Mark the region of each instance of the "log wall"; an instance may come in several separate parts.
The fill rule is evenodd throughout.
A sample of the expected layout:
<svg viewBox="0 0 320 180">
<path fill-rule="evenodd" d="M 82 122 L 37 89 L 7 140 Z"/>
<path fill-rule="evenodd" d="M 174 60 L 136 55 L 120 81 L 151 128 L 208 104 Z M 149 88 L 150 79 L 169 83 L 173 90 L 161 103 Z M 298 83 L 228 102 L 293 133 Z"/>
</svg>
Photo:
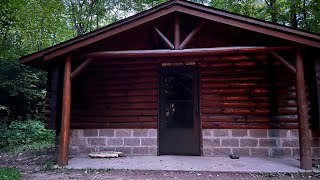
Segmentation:
<svg viewBox="0 0 320 180">
<path fill-rule="evenodd" d="M 283 65 L 264 56 L 251 57 L 243 56 L 237 57 L 227 57 L 222 60 L 218 58 L 205 58 L 203 62 L 199 64 L 201 77 L 200 84 L 200 97 L 202 116 L 202 128 L 287 128 L 285 129 L 297 128 L 297 107 L 295 87 L 295 75 L 291 72 Z"/>
<path fill-rule="evenodd" d="M 72 128 L 156 128 L 158 119 L 158 85 L 157 64 L 146 61 L 136 61 L 132 63 L 133 59 L 125 60 L 116 59 L 106 61 L 100 60 L 94 61 L 82 72 L 73 80 L 72 91 L 72 99 L 71 124 Z"/>
<path fill-rule="evenodd" d="M 258 55 L 253 57 L 245 56 L 213 57 L 197 58 L 191 61 L 196 61 L 200 76 L 199 95 L 202 128 L 207 129 L 225 128 L 230 129 L 236 128 L 259 129 L 296 129 L 298 124 L 297 107 L 295 87 L 295 75 L 283 65 L 265 55 Z M 72 81 L 71 128 L 81 129 L 88 128 L 157 128 L 158 116 L 158 67 L 161 62 L 170 62 L 170 59 L 128 59 L 100 60 L 95 60 Z M 50 121 L 50 105 L 51 89 L 49 85 L 46 101 L 46 122 L 47 128 Z M 180 62 L 187 59 L 174 59 Z"/>
</svg>

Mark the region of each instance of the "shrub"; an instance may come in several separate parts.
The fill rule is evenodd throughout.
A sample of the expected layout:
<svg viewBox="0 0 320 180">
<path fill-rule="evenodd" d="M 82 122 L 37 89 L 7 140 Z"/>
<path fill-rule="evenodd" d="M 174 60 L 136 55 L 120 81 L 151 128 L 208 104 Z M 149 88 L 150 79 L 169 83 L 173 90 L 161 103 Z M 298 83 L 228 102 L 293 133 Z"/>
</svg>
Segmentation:
<svg viewBox="0 0 320 180">
<path fill-rule="evenodd" d="M 54 144 L 54 131 L 45 129 L 42 121 L 29 119 L 25 121 L 18 120 L 12 121 L 9 125 L 5 124 L 0 124 L 0 148 L 4 148 L 9 150 L 13 150 L 22 149 L 20 150 L 29 149 L 41 149 L 42 147 L 46 147 Z"/>
<path fill-rule="evenodd" d="M 21 173 L 21 172 L 14 168 L 6 167 L 0 167 L 0 179 L 3 180 L 20 180 L 22 178 Z"/>
</svg>

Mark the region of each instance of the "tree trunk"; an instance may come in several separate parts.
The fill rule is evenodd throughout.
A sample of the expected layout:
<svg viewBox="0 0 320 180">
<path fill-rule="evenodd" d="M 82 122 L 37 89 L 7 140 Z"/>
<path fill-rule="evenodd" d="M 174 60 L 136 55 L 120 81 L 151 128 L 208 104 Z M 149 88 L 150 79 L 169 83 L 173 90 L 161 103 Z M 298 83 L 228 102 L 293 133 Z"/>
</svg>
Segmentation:
<svg viewBox="0 0 320 180">
<path fill-rule="evenodd" d="M 297 1 L 295 0 L 291 0 L 290 9 L 290 13 L 291 27 L 297 28 L 298 27 L 297 12 Z"/>
</svg>

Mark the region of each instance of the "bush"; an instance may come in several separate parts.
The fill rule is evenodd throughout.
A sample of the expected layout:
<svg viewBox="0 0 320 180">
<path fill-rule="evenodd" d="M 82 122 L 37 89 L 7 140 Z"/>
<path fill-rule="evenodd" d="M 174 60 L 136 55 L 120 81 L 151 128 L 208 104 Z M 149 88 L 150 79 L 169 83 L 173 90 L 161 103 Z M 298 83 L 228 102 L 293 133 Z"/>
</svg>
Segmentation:
<svg viewBox="0 0 320 180">
<path fill-rule="evenodd" d="M 6 167 L 0 167 L 0 179 L 3 180 L 20 180 L 22 178 L 21 173 L 21 172 L 14 168 Z"/>
<path fill-rule="evenodd" d="M 5 124 L 0 124 L 0 148 L 8 150 L 15 150 L 38 149 L 53 146 L 54 142 L 54 131 L 45 129 L 42 121 L 29 119 L 25 121 L 18 120 L 12 121 L 9 125 Z"/>
</svg>

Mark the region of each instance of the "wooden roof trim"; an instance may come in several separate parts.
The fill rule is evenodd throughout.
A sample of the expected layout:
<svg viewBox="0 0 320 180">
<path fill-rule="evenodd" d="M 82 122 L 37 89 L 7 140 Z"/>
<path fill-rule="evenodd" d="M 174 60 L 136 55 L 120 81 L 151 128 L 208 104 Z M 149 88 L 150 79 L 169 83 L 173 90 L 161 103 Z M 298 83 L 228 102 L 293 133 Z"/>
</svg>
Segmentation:
<svg viewBox="0 0 320 180">
<path fill-rule="evenodd" d="M 230 18 L 248 23 L 250 23 L 261 26 L 276 29 L 282 31 L 288 32 L 299 35 L 320 40 L 320 35 L 315 33 L 310 32 L 299 29 L 297 29 L 287 26 L 270 22 L 265 21 L 252 17 L 246 16 L 239 14 L 237 14 L 223 10 L 198 4 L 191 2 L 181 1 L 176 2 L 181 5 L 186 7 L 208 12 L 214 14 L 221 16 Z"/>
<path fill-rule="evenodd" d="M 84 46 L 98 41 L 111 36 L 140 25 L 153 20 L 157 18 L 170 13 L 176 11 L 176 7 L 171 7 L 169 8 L 160 10 L 149 16 L 146 16 L 140 19 L 134 20 L 136 21 L 131 21 L 116 28 L 109 31 L 106 31 L 91 38 L 86 39 L 80 42 L 72 44 L 64 48 L 56 50 L 57 51 L 48 52 L 48 53 L 44 55 L 44 61 L 48 60 L 53 58 L 71 51 Z"/>
<path fill-rule="evenodd" d="M 253 18 L 240 15 L 194 3 L 180 0 L 173 0 L 135 15 L 112 24 L 97 30 L 72 39 L 54 46 L 47 48 L 43 50 L 20 58 L 20 62 L 23 63 L 40 58 L 46 60 L 50 59 L 84 46 L 95 42 L 118 33 L 134 27 L 152 20 L 175 11 L 178 11 L 189 14 L 196 16 L 213 21 L 249 30 L 256 29 L 254 31 L 265 34 L 316 47 L 320 48 L 320 42 L 315 42 L 320 40 L 320 36 L 312 33 L 283 26 L 283 25 L 274 24 Z M 134 22 L 139 20 L 139 23 Z M 151 18 L 147 16 L 152 15 Z M 123 24 L 126 28 L 122 27 Z M 305 39 L 309 37 L 309 40 Z M 197 15 L 201 14 L 201 16 Z M 303 36 L 305 37 L 298 37 Z"/>
<path fill-rule="evenodd" d="M 87 40 L 88 38 L 92 38 L 96 36 L 101 36 L 102 34 L 115 29 L 122 25 L 126 25 L 128 23 L 132 23 L 136 20 L 140 18 L 144 18 L 144 17 L 154 13 L 160 14 L 156 11 L 162 11 L 160 12 L 163 16 L 164 15 L 168 14 L 174 11 L 172 8 L 173 6 L 171 5 L 175 4 L 175 1 L 170 1 L 150 9 L 137 14 L 112 24 L 108 25 L 105 27 L 96 30 L 85 34 L 74 38 L 69 40 L 47 48 L 37 52 L 24 56 L 20 58 L 20 63 L 25 63 L 31 60 L 35 59 L 40 58 L 53 51 L 58 50 L 67 46 Z"/>
<path fill-rule="evenodd" d="M 185 13 L 199 17 L 206 19 L 224 24 L 233 26 L 248 30 L 257 32 L 268 35 L 277 37 L 279 38 L 288 40 L 311 46 L 320 48 L 320 42 L 317 42 L 314 40 L 307 39 L 299 36 L 290 34 L 272 29 L 266 28 L 267 27 L 258 26 L 253 24 L 249 24 L 245 22 L 238 21 L 234 19 L 226 18 L 228 17 L 219 16 L 214 14 L 210 14 L 196 10 L 180 6 L 178 8 L 177 6 L 177 11 L 182 12 L 180 13 Z M 319 39 L 320 41 L 320 37 L 319 35 Z"/>
</svg>

